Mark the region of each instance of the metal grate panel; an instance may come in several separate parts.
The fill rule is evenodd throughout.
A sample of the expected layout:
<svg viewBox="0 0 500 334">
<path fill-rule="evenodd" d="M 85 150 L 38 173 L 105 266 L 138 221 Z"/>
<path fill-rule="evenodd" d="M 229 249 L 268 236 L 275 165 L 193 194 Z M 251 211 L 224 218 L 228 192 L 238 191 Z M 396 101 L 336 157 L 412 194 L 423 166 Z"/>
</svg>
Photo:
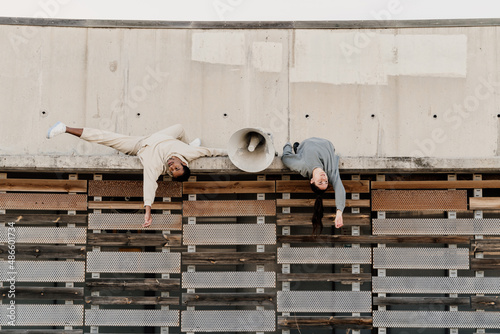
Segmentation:
<svg viewBox="0 0 500 334">
<path fill-rule="evenodd" d="M 165 252 L 159 253 L 154 253 L 106 252 L 87 252 L 87 272 L 100 273 L 180 273 L 180 253 L 169 253 Z"/>
<path fill-rule="evenodd" d="M 255 311 L 183 311 L 181 318 L 181 332 L 244 332 L 271 332 L 275 331 L 275 312 L 270 310 L 265 310 Z"/>
<path fill-rule="evenodd" d="M 500 219 L 373 219 L 373 234 L 378 235 L 500 235 Z"/>
<path fill-rule="evenodd" d="M 120 309 L 87 309 L 85 312 L 85 326 L 132 326 L 136 327 L 149 326 L 179 326 L 179 310 L 142 310 Z"/>
<path fill-rule="evenodd" d="M 83 282 L 85 279 L 85 266 L 84 262 L 70 261 L 15 261 L 14 268 L 6 261 L 0 261 L 0 281 L 10 281 L 14 275 L 16 282 Z M 13 271 L 17 274 L 12 274 Z"/>
<path fill-rule="evenodd" d="M 16 227 L 14 233 L 16 243 L 23 243 L 46 244 L 56 243 L 77 244 L 85 244 L 87 231 L 86 228 L 48 227 Z M 0 227 L 0 243 L 7 243 L 9 239 L 8 236 L 8 227 Z"/>
<path fill-rule="evenodd" d="M 152 214 L 153 222 L 150 227 L 144 228 L 141 226 L 144 222 L 144 214 L 118 214 L 106 213 L 102 214 L 92 213 L 89 216 L 89 229 L 104 230 L 108 229 L 125 230 L 182 230 L 182 216 L 173 214 Z"/>
<path fill-rule="evenodd" d="M 473 294 L 496 294 L 500 293 L 500 279 L 496 277 L 411 277 L 372 277 L 372 288 L 374 293 L 450 293 Z"/>
<path fill-rule="evenodd" d="M 117 180 L 89 180 L 88 195 L 90 196 L 113 197 L 143 197 L 143 181 Z M 182 197 L 182 183 L 169 181 L 159 181 L 155 196 L 160 197 Z"/>
<path fill-rule="evenodd" d="M 373 311 L 373 327 L 426 328 L 499 328 L 500 320 L 500 312 L 467 312 L 463 311 L 457 312 L 433 311 L 417 311 L 413 312 L 405 311 Z"/>
<path fill-rule="evenodd" d="M 186 217 L 208 217 L 247 216 L 272 216 L 276 215 L 276 204 L 274 200 L 221 200 L 217 201 L 183 201 L 183 215 Z"/>
<path fill-rule="evenodd" d="M 372 308 L 372 294 L 368 291 L 277 291 L 277 311 L 280 312 L 371 312 Z"/>
<path fill-rule="evenodd" d="M 467 190 L 374 190 L 372 193 L 372 211 L 408 211 L 431 210 L 454 211 L 467 211 Z"/>
<path fill-rule="evenodd" d="M 62 304 L 58 305 L 48 304 L 15 304 L 15 326 L 83 326 L 83 305 L 70 305 Z M 8 317 L 10 310 L 8 309 L 8 305 L 3 305 L 0 309 L 0 326 L 7 326 L 10 320 Z"/>
<path fill-rule="evenodd" d="M 278 263 L 282 263 L 299 264 L 303 263 L 328 264 L 371 264 L 371 248 L 363 247 L 365 248 L 336 248 L 318 247 L 314 248 L 296 247 L 280 247 L 278 250 Z"/>
<path fill-rule="evenodd" d="M 271 245 L 276 244 L 276 228 L 275 224 L 187 224 L 183 226 L 183 245 L 254 245 L 261 244 Z"/>
<path fill-rule="evenodd" d="M 28 193 L 0 193 L 0 209 L 39 210 L 75 210 L 79 211 L 83 210 L 87 210 L 87 195 L 81 194 L 56 194 L 52 193 L 50 194 Z"/>
<path fill-rule="evenodd" d="M 266 288 L 275 288 L 275 272 L 184 272 L 182 275 L 182 287 L 185 288 L 255 288 L 259 287 Z"/>
<path fill-rule="evenodd" d="M 373 269 L 381 268 L 392 269 L 469 269 L 469 250 L 466 248 L 373 248 Z"/>
</svg>

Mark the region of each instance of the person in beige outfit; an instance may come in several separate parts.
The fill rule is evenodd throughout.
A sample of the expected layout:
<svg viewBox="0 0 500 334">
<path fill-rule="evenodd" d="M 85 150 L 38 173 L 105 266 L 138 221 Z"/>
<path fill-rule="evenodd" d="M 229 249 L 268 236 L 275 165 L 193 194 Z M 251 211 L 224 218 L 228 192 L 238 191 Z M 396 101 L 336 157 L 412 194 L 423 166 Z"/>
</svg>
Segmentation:
<svg viewBox="0 0 500 334">
<path fill-rule="evenodd" d="M 148 227 L 152 224 L 151 205 L 153 204 L 157 187 L 157 181 L 160 175 L 168 173 L 174 181 L 184 182 L 190 177 L 189 163 L 193 160 L 205 156 L 222 156 L 227 155 L 227 151 L 223 149 L 201 147 L 199 138 L 188 144 L 182 125 L 177 124 L 147 136 L 129 136 L 102 130 L 90 128 L 76 128 L 68 127 L 64 123 L 58 122 L 48 130 L 47 137 L 50 139 L 60 134 L 65 133 L 71 134 L 89 142 L 107 146 L 129 155 L 138 156 L 143 166 L 143 186 L 145 214 L 145 221 L 142 227 Z"/>
</svg>

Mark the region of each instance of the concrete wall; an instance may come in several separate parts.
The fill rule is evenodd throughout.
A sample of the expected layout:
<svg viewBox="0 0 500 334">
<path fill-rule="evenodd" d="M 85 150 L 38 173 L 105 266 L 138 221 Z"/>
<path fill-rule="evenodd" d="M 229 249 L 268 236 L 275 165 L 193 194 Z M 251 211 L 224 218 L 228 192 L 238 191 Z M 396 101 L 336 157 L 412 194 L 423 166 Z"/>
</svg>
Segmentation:
<svg viewBox="0 0 500 334">
<path fill-rule="evenodd" d="M 45 134 L 50 125 L 60 120 L 71 126 L 100 128 L 132 135 L 148 134 L 175 123 L 183 123 L 190 137 L 201 136 L 204 146 L 225 147 L 231 134 L 240 128 L 256 126 L 266 128 L 273 133 L 277 152 L 286 141 L 298 141 L 311 136 L 325 137 L 333 142 L 342 158 L 344 168 L 350 170 L 407 168 L 498 168 L 500 70 L 499 26 L 371 29 L 144 29 L 0 25 L 0 135 L 0 169 L 41 168 L 141 170 L 137 158 L 122 157 L 111 149 L 87 143 L 67 135 L 48 141 Z M 197 165 L 200 170 L 234 168 L 227 159 L 206 159 Z M 271 169 L 281 169 L 282 165 L 277 158 Z"/>
</svg>

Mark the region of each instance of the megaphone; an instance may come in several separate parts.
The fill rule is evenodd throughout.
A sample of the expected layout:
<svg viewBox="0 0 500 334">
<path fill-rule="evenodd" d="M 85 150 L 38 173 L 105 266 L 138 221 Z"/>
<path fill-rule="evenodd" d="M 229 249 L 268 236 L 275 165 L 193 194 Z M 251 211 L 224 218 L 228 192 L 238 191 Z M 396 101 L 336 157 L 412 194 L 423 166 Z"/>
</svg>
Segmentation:
<svg viewBox="0 0 500 334">
<path fill-rule="evenodd" d="M 267 168 L 272 163 L 275 156 L 275 151 L 271 135 L 260 128 L 243 128 L 234 133 L 229 139 L 228 150 L 228 154 L 229 158 L 234 165 L 240 169 L 247 172 L 259 172 Z"/>
</svg>

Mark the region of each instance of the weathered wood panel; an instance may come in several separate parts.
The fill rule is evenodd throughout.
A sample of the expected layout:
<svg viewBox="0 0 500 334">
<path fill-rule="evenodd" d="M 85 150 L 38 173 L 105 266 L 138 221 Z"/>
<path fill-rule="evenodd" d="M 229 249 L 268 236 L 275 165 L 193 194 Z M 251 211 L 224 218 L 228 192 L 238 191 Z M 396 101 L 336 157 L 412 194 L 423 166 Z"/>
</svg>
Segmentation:
<svg viewBox="0 0 500 334">
<path fill-rule="evenodd" d="M 182 261 L 184 265 L 233 265 L 253 263 L 266 264 L 266 263 L 271 264 L 276 262 L 276 253 L 264 252 L 241 252 L 235 253 L 213 252 L 182 252 Z"/>
<path fill-rule="evenodd" d="M 251 306 L 274 306 L 276 301 L 276 293 L 184 293 L 182 296 L 182 304 L 188 306 Z"/>
<path fill-rule="evenodd" d="M 432 210 L 455 211 L 467 211 L 467 190 L 374 190 L 372 193 L 372 211 L 419 211 Z"/>
<path fill-rule="evenodd" d="M 335 329 L 339 328 L 354 329 L 372 329 L 372 317 L 325 317 L 317 316 L 313 317 L 303 316 L 293 316 L 289 317 L 285 316 L 278 316 L 278 328 L 282 329 L 319 328 L 330 327 Z"/>
<path fill-rule="evenodd" d="M 281 207 L 314 207 L 315 199 L 276 199 L 276 206 Z M 346 207 L 351 207 L 370 208 L 370 200 L 354 200 L 346 199 Z M 326 207 L 335 207 L 335 199 L 324 199 L 322 204 Z"/>
<path fill-rule="evenodd" d="M 473 270 L 496 270 L 500 269 L 500 258 L 487 258 L 483 259 L 477 258 L 471 258 L 470 261 L 470 269 Z"/>
<path fill-rule="evenodd" d="M 469 205 L 471 210 L 491 210 L 500 209 L 500 197 L 472 197 L 470 198 L 469 199 Z"/>
<path fill-rule="evenodd" d="M 86 279 L 86 287 L 92 291 L 99 291 L 104 289 L 108 290 L 131 291 L 171 291 L 180 289 L 180 278 L 164 279 L 155 278 L 139 279 Z"/>
<path fill-rule="evenodd" d="M 276 193 L 312 193 L 309 180 L 276 180 Z M 342 180 L 346 193 L 370 193 L 370 180 Z M 327 193 L 333 193 L 333 187 L 330 183 L 327 189 Z"/>
<path fill-rule="evenodd" d="M 0 209 L 35 210 L 66 210 L 87 211 L 87 196 L 82 194 L 59 194 L 53 193 L 49 194 L 29 193 L 0 193 Z"/>
<path fill-rule="evenodd" d="M 407 296 L 403 297 L 373 297 L 373 305 L 445 305 L 466 306 L 470 305 L 471 301 L 469 297 L 410 297 Z"/>
<path fill-rule="evenodd" d="M 60 245 L 56 246 L 50 245 L 30 245 L 18 244 L 16 247 L 16 260 L 53 259 L 85 259 L 86 253 L 86 246 L 68 246 Z M 9 252 L 8 245 L 0 245 L 0 259 L 5 260 L 8 258 Z"/>
<path fill-rule="evenodd" d="M 340 282 L 344 283 L 349 284 L 360 282 L 371 282 L 371 274 L 365 273 L 360 274 L 340 273 L 309 273 L 305 274 L 299 273 L 293 273 L 287 274 L 277 273 L 277 280 L 282 282 L 305 281 L 313 282 L 317 281 L 330 282 Z"/>
<path fill-rule="evenodd" d="M 311 225 L 312 213 L 297 213 L 289 214 L 277 213 L 277 226 L 290 226 Z M 343 213 L 343 221 L 345 226 L 370 226 L 371 222 L 371 217 L 367 214 L 355 214 Z M 323 218 L 323 225 L 326 227 L 334 226 L 335 214 L 325 214 Z"/>
<path fill-rule="evenodd" d="M 85 224 L 87 221 L 87 215 L 85 214 L 67 215 L 69 214 L 30 214 L 32 213 L 24 214 L 10 214 L 8 213 L 4 215 L 0 215 L 0 223 L 15 222 L 16 225 L 47 225 L 47 226 L 55 224 Z"/>
<path fill-rule="evenodd" d="M 500 310 L 500 296 L 471 296 L 471 307 L 475 309 L 494 310 Z"/>
<path fill-rule="evenodd" d="M 96 245 L 109 246 L 153 246 L 160 247 L 164 246 L 168 242 L 165 236 L 160 233 L 132 233 L 129 232 L 125 233 L 108 233 L 88 234 L 88 245 L 92 246 Z M 180 234 L 177 238 L 180 246 Z M 175 236 L 169 236 L 172 242 Z"/>
<path fill-rule="evenodd" d="M 0 179 L 0 191 L 33 192 L 61 192 L 66 193 L 75 192 L 83 193 L 87 192 L 87 180 L 62 180 L 40 179 Z"/>
<path fill-rule="evenodd" d="M 82 287 L 71 288 L 67 287 L 32 287 L 16 286 L 15 293 L 15 299 L 34 299 L 57 300 L 83 300 L 84 292 L 84 288 Z M 9 293 L 10 287 L 0 287 L 0 293 L 3 299 L 7 299 Z"/>
<path fill-rule="evenodd" d="M 129 296 L 125 297 L 117 296 L 119 297 L 111 296 L 89 296 L 85 298 L 85 303 L 91 305 L 179 305 L 179 297 L 143 297 Z"/>
</svg>

